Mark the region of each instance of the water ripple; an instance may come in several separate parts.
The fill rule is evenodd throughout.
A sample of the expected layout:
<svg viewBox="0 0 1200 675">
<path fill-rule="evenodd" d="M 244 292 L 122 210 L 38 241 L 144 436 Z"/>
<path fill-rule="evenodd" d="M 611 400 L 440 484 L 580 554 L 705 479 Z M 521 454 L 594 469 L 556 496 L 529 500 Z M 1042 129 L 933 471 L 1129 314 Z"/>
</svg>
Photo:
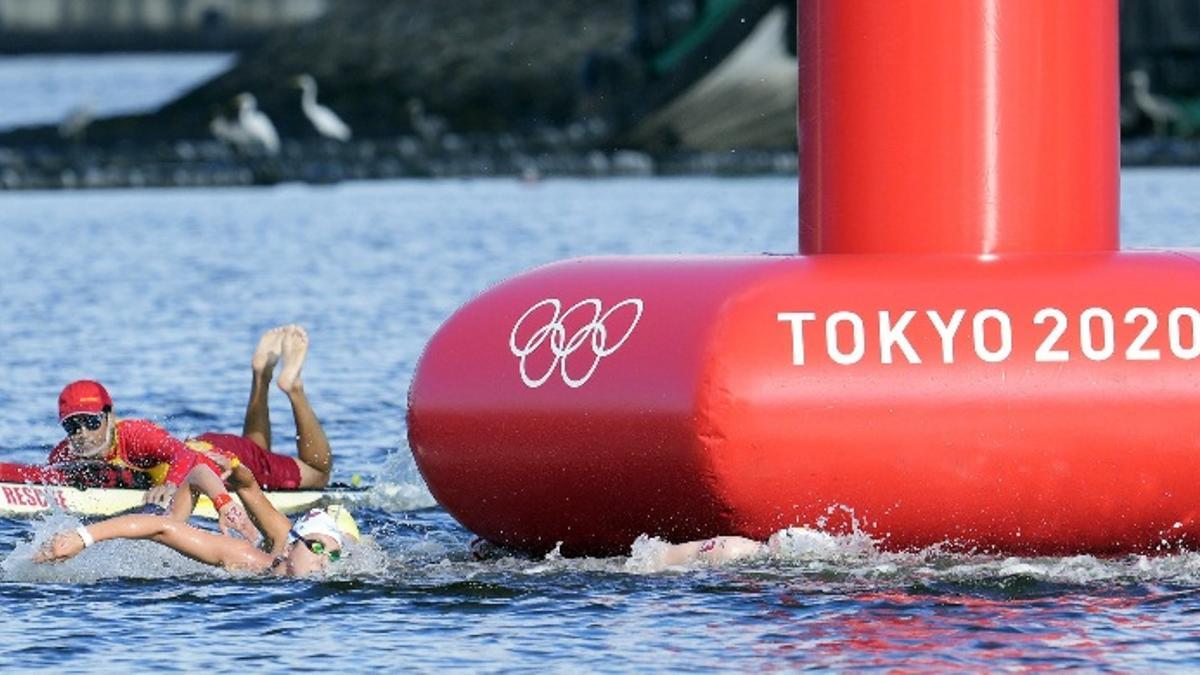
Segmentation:
<svg viewBox="0 0 1200 675">
<path fill-rule="evenodd" d="M 8 670 L 381 670 L 738 671 L 771 668 L 966 670 L 1073 667 L 1124 670 L 1193 669 L 1200 663 L 1200 553 L 1182 552 L 1164 556 L 1019 558 L 930 550 L 893 554 L 862 538 L 806 536 L 803 546 L 721 567 L 656 565 L 652 542 L 613 558 L 470 559 L 467 533 L 432 502 L 405 444 L 405 392 L 423 345 L 443 319 L 474 294 L 520 271 L 567 256 L 636 253 L 750 253 L 796 249 L 795 181 L 682 179 L 656 181 L 547 181 L 533 191 L 511 181 L 405 182 L 242 190 L 146 191 L 0 195 L 6 239 L 0 250 L 0 432 L 10 461 L 39 461 L 58 435 L 53 401 L 65 380 L 87 376 L 109 381 L 122 413 L 156 418 L 177 434 L 239 430 L 247 391 L 249 355 L 261 330 L 291 320 L 308 326 L 313 343 L 305 384 L 336 448 L 336 481 L 359 475 L 375 486 L 353 504 L 368 536 L 328 578 L 284 580 L 214 571 L 146 542 L 103 542 L 65 566 L 35 567 L 27 558 L 40 540 L 76 519 L 0 520 L 0 663 Z M 1138 171 L 1124 174 L 1122 229 L 1128 246 L 1193 246 L 1200 217 L 1200 174 L 1193 171 Z M 273 392 L 275 436 L 285 453 L 294 429 L 281 394 Z"/>
</svg>

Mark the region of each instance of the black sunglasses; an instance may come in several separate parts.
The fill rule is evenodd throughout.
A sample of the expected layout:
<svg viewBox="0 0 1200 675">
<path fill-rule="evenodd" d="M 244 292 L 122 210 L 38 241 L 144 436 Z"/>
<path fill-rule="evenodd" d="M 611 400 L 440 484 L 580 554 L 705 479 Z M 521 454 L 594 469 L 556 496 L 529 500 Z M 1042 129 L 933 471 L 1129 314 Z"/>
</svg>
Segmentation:
<svg viewBox="0 0 1200 675">
<path fill-rule="evenodd" d="M 62 421 L 62 426 L 68 436 L 74 435 L 83 428 L 92 431 L 99 429 L 103 423 L 104 418 L 102 414 L 76 414 Z"/>
<path fill-rule="evenodd" d="M 305 538 L 301 536 L 293 528 L 289 530 L 291 535 L 304 544 L 306 548 L 316 555 L 324 555 L 328 557 L 331 562 L 337 562 L 340 558 L 341 554 L 341 550 L 329 550 L 325 544 L 319 540 Z"/>
</svg>

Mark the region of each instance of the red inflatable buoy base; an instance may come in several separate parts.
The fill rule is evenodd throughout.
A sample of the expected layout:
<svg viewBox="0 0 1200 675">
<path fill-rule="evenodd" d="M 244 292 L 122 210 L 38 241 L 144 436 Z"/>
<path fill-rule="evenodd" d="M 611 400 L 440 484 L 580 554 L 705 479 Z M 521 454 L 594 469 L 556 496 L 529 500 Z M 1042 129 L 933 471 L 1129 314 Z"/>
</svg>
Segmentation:
<svg viewBox="0 0 1200 675">
<path fill-rule="evenodd" d="M 437 500 L 470 530 L 499 544 L 540 553 L 561 542 L 566 554 L 621 554 L 643 532 L 677 541 L 730 533 L 763 539 L 783 527 L 808 526 L 839 534 L 856 527 L 890 549 L 905 549 L 943 543 L 984 550 L 1031 554 L 1144 552 L 1200 544 L 1200 372 L 1200 260 L 1189 254 L 1163 252 L 1002 256 L 871 256 L 591 259 L 554 264 L 503 283 L 465 306 L 435 334 L 419 364 L 410 394 L 409 437 L 416 462 Z"/>
</svg>

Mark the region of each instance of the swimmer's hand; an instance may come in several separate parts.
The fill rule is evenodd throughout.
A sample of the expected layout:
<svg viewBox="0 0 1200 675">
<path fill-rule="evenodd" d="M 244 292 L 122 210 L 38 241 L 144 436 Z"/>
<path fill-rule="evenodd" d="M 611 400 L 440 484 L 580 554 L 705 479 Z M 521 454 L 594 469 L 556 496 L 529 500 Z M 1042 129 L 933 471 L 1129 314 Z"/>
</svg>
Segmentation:
<svg viewBox="0 0 1200 675">
<path fill-rule="evenodd" d="M 232 467 L 230 473 L 226 479 L 226 483 L 229 489 L 236 491 L 257 486 L 257 482 L 252 472 L 243 464 L 238 464 Z"/>
<path fill-rule="evenodd" d="M 148 489 L 143 498 L 143 504 L 156 504 L 166 509 L 170 509 L 170 503 L 174 496 L 177 487 L 168 483 L 161 484 Z"/>
<path fill-rule="evenodd" d="M 214 452 L 211 455 L 207 455 L 208 459 L 218 466 L 221 470 L 219 477 L 224 482 L 228 481 L 235 465 L 232 459 L 223 454 Z"/>
<path fill-rule="evenodd" d="M 232 532 L 240 533 L 248 542 L 255 543 L 259 538 L 259 533 L 240 506 L 234 502 L 229 502 L 219 512 L 218 526 L 221 532 L 228 536 L 232 536 Z"/>
<path fill-rule="evenodd" d="M 65 561 L 75 556 L 85 548 L 84 542 L 79 532 L 71 530 L 57 533 L 44 543 L 32 558 L 35 563 L 57 563 Z"/>
</svg>

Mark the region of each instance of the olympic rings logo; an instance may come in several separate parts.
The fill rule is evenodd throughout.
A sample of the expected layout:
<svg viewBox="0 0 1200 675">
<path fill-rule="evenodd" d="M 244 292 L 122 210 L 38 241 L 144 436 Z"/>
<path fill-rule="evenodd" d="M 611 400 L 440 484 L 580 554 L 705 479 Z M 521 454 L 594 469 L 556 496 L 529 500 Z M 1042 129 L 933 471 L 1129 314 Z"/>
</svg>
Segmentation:
<svg viewBox="0 0 1200 675">
<path fill-rule="evenodd" d="M 603 358 L 612 354 L 628 340 L 641 317 L 643 310 L 643 300 L 633 298 L 622 301 L 602 313 L 602 302 L 597 298 L 584 299 L 563 311 L 561 300 L 550 298 L 534 304 L 514 324 L 510 337 L 509 344 L 512 354 L 520 359 L 519 371 L 523 381 L 529 388 L 537 388 L 550 379 L 556 369 L 560 371 L 564 384 L 577 389 L 589 380 Z M 631 306 L 635 314 L 630 324 L 615 342 L 609 342 L 610 333 L 607 323 L 614 313 Z M 573 377 L 568 370 L 568 358 L 586 346 L 590 346 L 591 364 L 581 376 Z M 527 320 L 541 309 L 549 307 L 553 310 L 552 315 L 521 344 L 517 341 Z M 544 346 L 548 345 L 553 357 L 545 372 L 530 374 L 529 357 Z M 568 338 L 566 326 L 573 317 L 577 322 L 581 317 L 590 319 Z M 586 313 L 590 307 L 590 316 Z"/>
</svg>

